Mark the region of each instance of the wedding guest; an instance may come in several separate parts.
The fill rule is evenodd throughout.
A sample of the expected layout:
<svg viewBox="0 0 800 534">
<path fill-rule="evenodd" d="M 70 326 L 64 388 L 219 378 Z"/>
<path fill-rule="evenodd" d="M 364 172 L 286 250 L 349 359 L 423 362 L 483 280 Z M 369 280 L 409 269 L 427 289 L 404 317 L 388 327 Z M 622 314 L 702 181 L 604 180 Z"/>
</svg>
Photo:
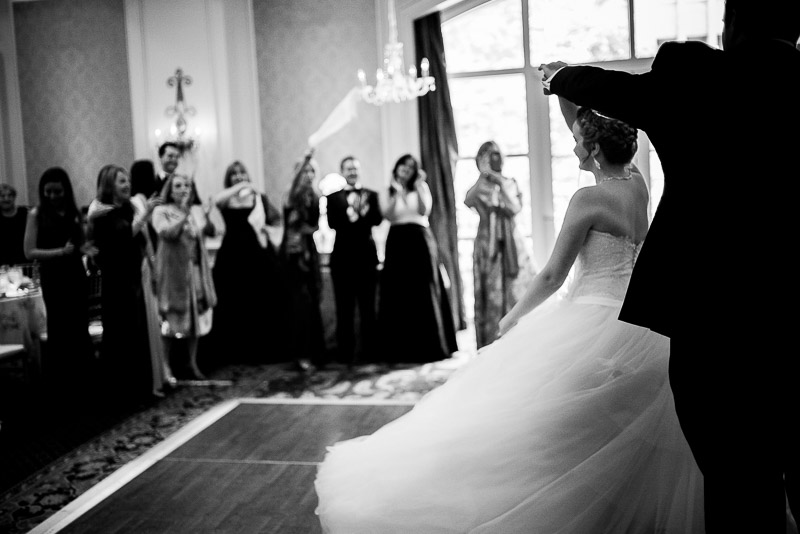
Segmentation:
<svg viewBox="0 0 800 534">
<path fill-rule="evenodd" d="M 319 257 L 313 237 L 314 232 L 318 229 L 319 217 L 319 198 L 314 188 L 314 180 L 319 175 L 317 163 L 308 152 L 304 159 L 295 165 L 292 183 L 283 207 L 284 235 L 280 250 L 286 272 L 291 323 L 289 334 L 289 354 L 293 354 L 300 368 L 307 370 L 322 362 L 325 354 L 324 333 L 320 305 L 322 284 Z"/>
<path fill-rule="evenodd" d="M 160 194 L 168 180 L 176 171 L 180 161 L 181 156 L 181 152 L 177 144 L 170 141 L 161 144 L 158 149 L 158 156 L 161 169 L 156 176 L 155 190 Z"/>
<path fill-rule="evenodd" d="M 151 358 L 152 391 L 155 396 L 163 396 L 163 390 L 176 386 L 176 380 L 172 372 L 161 331 L 161 320 L 158 308 L 155 279 L 155 231 L 152 226 L 151 221 L 153 210 L 164 201 L 156 190 L 154 164 L 149 160 L 136 160 L 131 167 L 131 203 L 134 209 L 133 229 L 140 235 L 139 242 L 142 248 L 141 281 L 146 311 L 147 333 Z"/>
<path fill-rule="evenodd" d="M 785 503 L 788 499 L 796 519 L 800 514 L 800 440 L 789 421 L 797 421 L 800 404 L 799 361 L 786 347 L 794 346 L 794 321 L 782 309 L 797 298 L 796 286 L 772 280 L 787 267 L 783 252 L 795 240 L 797 180 L 782 181 L 779 194 L 771 184 L 775 178 L 796 176 L 796 125 L 799 121 L 797 80 L 800 75 L 800 2 L 781 0 L 725 0 L 721 51 L 696 41 L 663 43 L 647 72 L 635 74 L 589 66 L 568 66 L 561 61 L 543 65 L 545 90 L 642 128 L 652 141 L 664 169 L 664 192 L 636 267 L 619 318 L 670 336 L 670 381 L 681 426 L 705 478 L 706 526 L 709 532 L 786 532 Z M 745 243 L 757 244 L 750 254 L 759 275 L 743 278 L 728 267 L 739 258 Z M 746 83 L 742 73 L 750 73 L 754 83 Z"/>
<path fill-rule="evenodd" d="M 327 196 L 327 220 L 330 227 L 337 232 L 330 260 L 330 269 L 336 301 L 336 324 L 338 356 L 341 361 L 351 363 L 356 360 L 356 340 L 354 318 L 357 305 L 359 316 L 358 328 L 362 359 L 367 360 L 373 359 L 375 327 L 377 271 L 378 260 L 376 247 L 372 234 L 372 228 L 383 221 L 377 193 L 362 186 L 360 178 L 360 161 L 352 156 L 347 156 L 341 161 L 340 170 L 347 182 L 344 188 Z"/>
<path fill-rule="evenodd" d="M 197 354 L 198 340 L 210 331 L 212 324 L 212 312 L 217 300 L 203 235 L 211 232 L 213 227 L 202 207 L 192 203 L 191 181 L 184 175 L 176 174 L 171 177 L 162 192 L 163 204 L 155 207 L 152 216 L 152 223 L 159 237 L 159 244 L 155 258 L 156 285 L 159 308 L 162 318 L 162 330 L 168 354 L 174 369 L 177 346 L 182 342 L 187 348 L 186 377 L 199 380 L 205 379 L 197 365 Z"/>
<path fill-rule="evenodd" d="M 213 198 L 223 218 L 226 230 L 214 262 L 213 275 L 218 301 L 214 311 L 214 323 L 211 335 L 215 355 L 230 360 L 257 362 L 282 361 L 285 357 L 282 341 L 287 323 L 283 319 L 286 303 L 286 294 L 276 246 L 280 242 L 281 215 L 265 195 L 256 190 L 244 165 L 239 161 L 233 161 L 226 170 L 223 182 L 224 189 Z"/>
<path fill-rule="evenodd" d="M 182 157 L 184 153 L 180 146 L 175 141 L 166 141 L 160 145 L 158 151 L 159 161 L 161 168 L 156 177 L 156 190 L 160 195 L 169 178 L 176 173 Z M 194 180 L 190 178 L 192 193 L 191 200 L 193 204 L 199 205 L 202 203 Z"/>
<path fill-rule="evenodd" d="M 385 258 L 380 280 L 378 318 L 380 338 L 384 343 L 381 349 L 380 359 L 387 362 L 430 362 L 448 358 L 457 348 L 454 320 L 441 273 L 436 244 L 427 219 L 432 207 L 432 198 L 425 174 L 414 157 L 408 154 L 399 158 L 394 167 L 387 195 L 383 199 L 382 212 L 391 223 L 386 242 Z"/>
<path fill-rule="evenodd" d="M 131 202 L 131 188 L 130 177 L 125 169 L 116 165 L 106 165 L 100 171 L 98 177 L 98 200 L 100 204 L 112 208 L 97 210 L 91 218 L 94 243 L 98 250 L 96 261 L 102 273 L 101 296 L 101 313 L 103 328 L 101 351 L 101 360 L 111 392 L 124 402 L 144 400 L 146 393 L 153 393 L 145 300 L 142 282 L 142 266 L 143 256 L 140 241 L 145 220 L 134 221 L 134 208 Z"/>
<path fill-rule="evenodd" d="M 24 236 L 28 211 L 27 207 L 16 206 L 17 190 L 9 184 L 0 184 L 0 266 L 28 263 L 24 250 Z"/>
<path fill-rule="evenodd" d="M 47 313 L 47 342 L 43 351 L 43 373 L 57 385 L 72 387 L 65 382 L 71 379 L 78 380 L 89 375 L 93 351 L 88 328 L 88 279 L 81 255 L 87 250 L 80 214 L 76 205 L 71 181 L 66 171 L 59 167 L 51 167 L 44 171 L 38 185 L 39 205 L 29 211 L 24 240 L 25 255 L 29 260 L 38 262 L 43 297 Z"/>
<path fill-rule="evenodd" d="M 503 154 L 495 141 L 486 141 L 478 150 L 476 161 L 480 174 L 476 182 L 468 191 L 465 198 L 465 204 L 479 213 L 480 220 L 473 250 L 474 294 L 474 318 L 477 349 L 487 345 L 496 338 L 500 319 L 509 312 L 525 290 L 531 274 L 530 261 L 515 222 L 515 216 L 522 210 L 522 195 L 514 178 L 503 176 Z"/>
</svg>

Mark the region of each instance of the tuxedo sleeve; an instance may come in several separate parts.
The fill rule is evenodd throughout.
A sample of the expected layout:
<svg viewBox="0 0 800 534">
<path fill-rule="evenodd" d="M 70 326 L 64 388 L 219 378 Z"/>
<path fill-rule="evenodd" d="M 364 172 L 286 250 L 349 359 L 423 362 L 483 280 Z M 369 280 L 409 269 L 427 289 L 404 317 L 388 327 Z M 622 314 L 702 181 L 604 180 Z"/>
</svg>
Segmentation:
<svg viewBox="0 0 800 534">
<path fill-rule="evenodd" d="M 327 218 L 328 226 L 332 229 L 336 229 L 344 224 L 346 215 L 345 210 L 343 210 L 338 198 L 338 194 L 332 194 L 327 197 Z"/>
<path fill-rule="evenodd" d="M 634 127 L 645 130 L 655 121 L 669 113 L 670 105 L 663 100 L 670 97 L 681 98 L 684 93 L 696 93 L 700 88 L 693 86 L 693 80 L 706 78 L 708 67 L 721 52 L 700 42 L 666 42 L 659 49 L 648 72 L 637 74 L 588 66 L 565 67 L 552 77 L 550 84 L 550 92 L 563 97 L 580 106 L 587 106 L 605 115 L 619 119 Z"/>
<path fill-rule="evenodd" d="M 586 66 L 564 67 L 551 81 L 550 92 L 563 97 L 580 106 L 586 106 L 605 115 L 621 120 L 636 128 L 645 129 L 655 100 L 654 84 L 657 77 L 653 71 L 642 74 L 635 74 L 619 71 L 606 70 L 598 67 Z"/>
<path fill-rule="evenodd" d="M 378 195 L 376 192 L 370 192 L 368 199 L 369 209 L 366 217 L 368 222 L 370 226 L 375 226 L 379 225 L 383 221 L 383 217 L 380 209 Z"/>
</svg>

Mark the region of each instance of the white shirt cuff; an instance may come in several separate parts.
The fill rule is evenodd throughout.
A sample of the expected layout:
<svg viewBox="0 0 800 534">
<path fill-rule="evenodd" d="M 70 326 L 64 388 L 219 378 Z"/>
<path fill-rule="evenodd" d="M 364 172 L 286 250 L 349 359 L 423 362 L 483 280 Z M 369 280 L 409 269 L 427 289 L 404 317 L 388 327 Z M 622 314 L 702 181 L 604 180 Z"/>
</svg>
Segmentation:
<svg viewBox="0 0 800 534">
<path fill-rule="evenodd" d="M 549 78 L 545 79 L 542 80 L 542 84 L 545 89 L 549 90 L 553 78 L 565 67 L 561 67 L 552 74 Z"/>
</svg>

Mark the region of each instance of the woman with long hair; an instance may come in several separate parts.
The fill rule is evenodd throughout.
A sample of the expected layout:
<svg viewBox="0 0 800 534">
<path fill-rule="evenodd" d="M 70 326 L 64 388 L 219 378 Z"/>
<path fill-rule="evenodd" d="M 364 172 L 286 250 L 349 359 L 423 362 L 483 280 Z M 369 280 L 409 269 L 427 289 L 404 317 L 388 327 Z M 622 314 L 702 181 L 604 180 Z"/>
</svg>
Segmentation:
<svg viewBox="0 0 800 534">
<path fill-rule="evenodd" d="M 525 290 L 533 274 L 527 249 L 516 224 L 515 217 L 522 209 L 522 195 L 515 179 L 503 174 L 504 156 L 496 142 L 488 141 L 481 145 L 476 156 L 476 164 L 480 174 L 465 196 L 465 204 L 476 211 L 480 217 L 477 233 L 473 246 L 474 297 L 474 320 L 477 349 L 492 342 L 496 338 L 498 322 L 514 305 Z"/>
<path fill-rule="evenodd" d="M 445 359 L 458 349 L 455 332 L 455 325 L 441 270 L 437 247 L 428 219 L 432 205 L 432 196 L 426 181 L 426 176 L 413 156 L 406 154 L 399 158 L 394 167 L 388 193 L 383 199 L 382 206 L 383 216 L 391 222 L 386 242 L 384 264 L 380 277 L 378 315 L 379 338 L 386 343 L 379 352 L 383 361 L 395 363 L 406 362 L 422 363 Z"/>
<path fill-rule="evenodd" d="M 53 379 L 55 385 L 67 385 L 70 378 L 78 379 L 89 376 L 92 352 L 91 340 L 88 329 L 88 279 L 82 259 L 84 251 L 88 251 L 80 213 L 76 205 L 71 181 L 66 171 L 60 167 L 51 167 L 44 171 L 38 185 L 39 204 L 29 211 L 24 240 L 25 255 L 30 261 L 38 261 L 42 291 L 47 313 L 47 341 L 43 356 L 43 372 L 46 378 Z"/>
<path fill-rule="evenodd" d="M 221 363 L 244 361 L 259 363 L 279 361 L 284 357 L 282 343 L 285 324 L 282 318 L 285 313 L 285 293 L 276 245 L 271 238 L 281 228 L 281 214 L 264 193 L 260 193 L 255 187 L 245 166 L 239 161 L 235 161 L 227 167 L 223 180 L 223 190 L 212 199 L 224 220 L 225 232 L 213 265 L 213 277 L 218 299 L 214 314 L 214 324 L 210 336 L 214 357 Z"/>
<path fill-rule="evenodd" d="M 205 379 L 197 364 L 197 351 L 199 338 L 208 334 L 212 325 L 212 312 L 217 300 L 204 238 L 213 228 L 202 206 L 193 203 L 192 182 L 187 176 L 176 174 L 169 178 L 162 191 L 163 204 L 154 207 L 152 223 L 160 239 L 155 258 L 156 287 L 159 309 L 162 319 L 162 332 L 170 360 L 174 366 L 176 345 L 182 342 L 186 344 L 188 359 L 185 366 L 185 375 L 193 379 Z"/>
<path fill-rule="evenodd" d="M 160 205 L 163 201 L 157 189 L 154 166 L 152 160 L 137 160 L 132 164 L 130 173 L 131 183 L 131 203 L 134 208 L 134 228 L 139 228 L 139 242 L 142 248 L 141 281 L 146 311 L 147 329 L 151 359 L 152 393 L 157 396 L 163 395 L 163 389 L 175 387 L 176 380 L 172 372 L 161 331 L 161 323 L 156 296 L 154 267 L 157 237 L 151 223 L 152 213 L 156 206 Z"/>
<path fill-rule="evenodd" d="M 283 207 L 284 233 L 280 251 L 286 272 L 291 321 L 288 351 L 302 369 L 309 369 L 323 360 L 325 350 L 323 325 L 320 306 L 322 286 L 319 255 L 312 235 L 318 228 L 320 214 L 319 197 L 315 189 L 314 181 L 319 175 L 318 166 L 310 151 L 295 165 L 293 179 Z"/>
<path fill-rule="evenodd" d="M 109 381 L 115 384 L 111 390 L 125 402 L 140 400 L 153 391 L 150 369 L 150 346 L 148 342 L 147 317 L 142 279 L 143 243 L 146 220 L 135 217 L 135 210 L 131 200 L 131 182 L 128 172 L 121 166 L 110 164 L 103 167 L 99 172 L 97 197 L 98 203 L 107 208 L 97 212 L 92 220 L 93 236 L 94 243 L 98 250 L 96 260 L 101 272 L 101 309 L 103 328 L 101 359 Z"/>
</svg>

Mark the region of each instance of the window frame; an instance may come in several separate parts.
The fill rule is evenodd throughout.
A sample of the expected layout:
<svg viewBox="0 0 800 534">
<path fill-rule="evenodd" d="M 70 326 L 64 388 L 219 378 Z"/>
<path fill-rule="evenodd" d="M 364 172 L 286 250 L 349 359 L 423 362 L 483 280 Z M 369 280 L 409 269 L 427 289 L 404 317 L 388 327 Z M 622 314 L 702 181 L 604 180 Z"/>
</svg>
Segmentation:
<svg viewBox="0 0 800 534">
<path fill-rule="evenodd" d="M 556 239 L 556 227 L 554 216 L 550 115 L 550 105 L 557 105 L 555 97 L 546 97 L 541 90 L 541 74 L 537 67 L 531 66 L 529 8 L 529 0 L 519 0 L 521 4 L 523 50 L 524 60 L 522 67 L 452 73 L 448 73 L 448 80 L 515 74 L 522 74 L 525 80 L 528 139 L 528 153 L 507 153 L 506 157 L 522 156 L 528 158 L 531 217 L 530 223 L 532 248 L 536 265 L 543 266 L 549 257 Z M 629 47 L 630 59 L 582 63 L 612 70 L 621 70 L 633 73 L 641 73 L 649 71 L 653 57 L 637 58 L 635 54 L 635 0 L 628 3 Z M 644 133 L 640 131 L 639 148 L 634 161 L 642 173 L 649 188 L 651 187 L 650 158 L 650 141 Z M 493 0 L 465 0 L 441 10 L 441 24 Z M 474 160 L 474 154 L 459 154 L 458 160 Z M 651 205 L 650 212 L 651 218 L 656 208 Z M 688 0 L 675 0 L 680 5 Z"/>
</svg>

